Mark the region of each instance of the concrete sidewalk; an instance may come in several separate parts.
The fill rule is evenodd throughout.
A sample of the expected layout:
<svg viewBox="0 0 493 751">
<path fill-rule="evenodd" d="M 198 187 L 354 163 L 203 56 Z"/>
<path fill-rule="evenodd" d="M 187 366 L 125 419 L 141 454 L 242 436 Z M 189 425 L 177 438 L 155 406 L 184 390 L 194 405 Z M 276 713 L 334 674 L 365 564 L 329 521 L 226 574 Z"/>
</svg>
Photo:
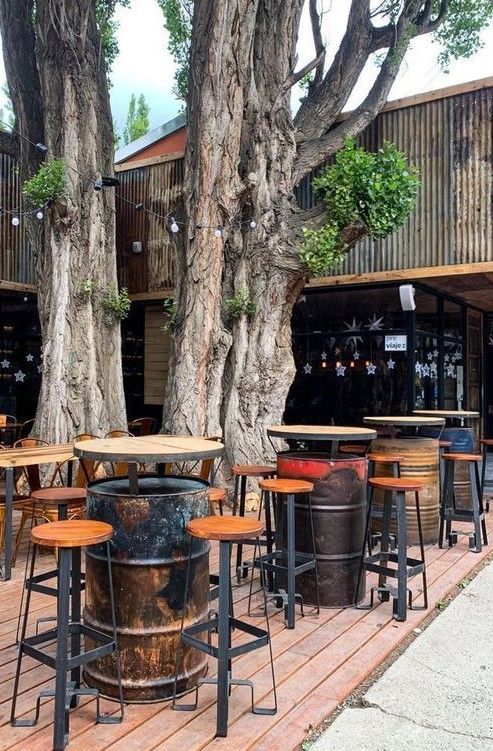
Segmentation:
<svg viewBox="0 0 493 751">
<path fill-rule="evenodd" d="M 366 705 L 362 708 L 346 708 L 311 747 L 310 751 L 454 751 L 493 751 L 493 563 L 481 571 L 471 584 L 467 586 L 423 632 L 364 695 L 363 700 Z"/>
</svg>

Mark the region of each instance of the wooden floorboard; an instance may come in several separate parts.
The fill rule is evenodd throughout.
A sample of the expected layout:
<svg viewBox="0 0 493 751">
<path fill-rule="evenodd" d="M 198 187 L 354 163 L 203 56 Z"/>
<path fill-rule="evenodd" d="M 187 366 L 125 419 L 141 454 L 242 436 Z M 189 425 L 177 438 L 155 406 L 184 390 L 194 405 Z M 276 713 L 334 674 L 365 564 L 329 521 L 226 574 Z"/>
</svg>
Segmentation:
<svg viewBox="0 0 493 751">
<path fill-rule="evenodd" d="M 173 712 L 169 704 L 127 705 L 122 725 L 95 725 L 94 702 L 85 699 L 71 714 L 69 751 L 199 751 L 216 749 L 238 751 L 294 751 L 310 729 L 318 725 L 432 612 L 436 605 L 490 553 L 487 546 L 480 555 L 469 552 L 467 536 L 459 536 L 459 543 L 450 550 L 428 545 L 426 552 L 429 598 L 429 609 L 410 611 L 406 623 L 398 623 L 392 619 L 392 603 L 379 603 L 373 610 L 348 609 L 323 609 L 318 617 L 309 607 L 303 620 L 297 611 L 296 629 L 287 630 L 279 613 L 270 608 L 270 621 L 278 697 L 278 713 L 273 716 L 254 715 L 249 710 L 249 693 L 244 687 L 234 687 L 231 691 L 228 738 L 214 739 L 216 715 L 215 687 L 206 685 L 200 689 L 198 709 L 194 712 Z M 16 658 L 15 637 L 26 551 L 24 544 L 11 582 L 0 582 L 0 751 L 48 751 L 51 747 L 53 702 L 45 700 L 38 725 L 33 728 L 12 728 L 9 723 L 10 707 Z M 268 648 L 241 656 L 233 662 L 234 676 L 254 680 L 257 704 L 271 706 L 273 701 Z M 52 670 L 25 657 L 17 713 L 27 718 L 33 710 L 38 691 L 53 684 Z M 249 584 L 234 588 L 235 615 L 262 627 L 266 618 L 247 615 Z M 53 614 L 53 602 L 40 595 L 34 595 L 30 621 L 31 630 L 36 618 Z M 53 568 L 54 558 L 49 555 L 40 557 L 38 571 Z M 422 604 L 420 576 L 411 583 L 417 597 L 416 604 Z M 103 700 L 103 711 L 116 713 L 117 704 Z M 211 570 L 217 570 L 217 550 L 211 550 Z M 488 531 L 493 536 L 493 513 L 487 516 Z M 247 637 L 235 632 L 232 640 L 239 642 Z M 211 658 L 209 671 L 214 676 L 215 664 Z M 368 586 L 375 582 L 375 577 L 368 577 Z M 258 593 L 253 603 L 261 603 Z"/>
</svg>

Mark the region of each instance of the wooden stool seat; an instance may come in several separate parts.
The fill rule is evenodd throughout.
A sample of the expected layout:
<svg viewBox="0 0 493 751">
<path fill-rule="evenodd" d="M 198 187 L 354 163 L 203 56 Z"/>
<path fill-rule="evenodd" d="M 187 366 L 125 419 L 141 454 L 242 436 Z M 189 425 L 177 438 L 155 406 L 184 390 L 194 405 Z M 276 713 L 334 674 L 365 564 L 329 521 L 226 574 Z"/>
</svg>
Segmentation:
<svg viewBox="0 0 493 751">
<path fill-rule="evenodd" d="M 226 498 L 226 493 L 225 489 L 211 486 L 209 489 L 209 502 L 214 503 L 224 502 Z"/>
<path fill-rule="evenodd" d="M 444 454 L 443 459 L 447 461 L 456 461 L 475 462 L 479 462 L 482 460 L 482 456 L 479 454 L 457 453 L 447 453 L 449 454 Z"/>
<path fill-rule="evenodd" d="M 379 477 L 373 477 L 368 480 L 368 483 L 374 487 L 390 491 L 417 491 L 422 490 L 425 482 L 409 478 Z"/>
<path fill-rule="evenodd" d="M 480 442 L 482 445 L 489 446 L 493 446 L 493 438 L 483 438 L 485 439 L 481 439 Z"/>
<path fill-rule="evenodd" d="M 339 453 L 361 455 L 365 455 L 367 451 L 367 447 L 363 445 L 353 445 L 347 444 L 349 445 L 339 446 Z"/>
<path fill-rule="evenodd" d="M 279 494 L 292 495 L 300 493 L 310 493 L 313 489 L 313 483 L 304 480 L 282 478 L 272 479 L 261 480 L 259 483 L 259 489 Z"/>
<path fill-rule="evenodd" d="M 453 442 L 451 441 L 443 440 L 439 440 L 439 448 L 450 448 L 453 444 Z"/>
<path fill-rule="evenodd" d="M 61 505 L 65 504 L 70 505 L 76 503 L 81 504 L 85 503 L 87 496 L 87 491 L 85 488 L 71 487 L 48 487 L 33 491 L 30 496 L 35 503 L 54 505 Z"/>
<path fill-rule="evenodd" d="M 233 475 L 237 476 L 254 477 L 262 477 L 265 475 L 272 475 L 276 473 L 276 468 L 272 466 L 262 465 L 236 465 L 232 467 L 232 471 Z"/>
<path fill-rule="evenodd" d="M 397 463 L 403 460 L 402 455 L 392 454 L 387 454 L 375 452 L 367 453 L 367 459 L 370 461 L 377 462 L 382 464 L 389 463 Z"/>
<path fill-rule="evenodd" d="M 261 521 L 243 517 L 221 516 L 209 516 L 194 519 L 187 523 L 187 531 L 194 537 L 211 540 L 227 541 L 231 541 L 243 539 L 254 539 L 264 532 L 264 526 Z"/>
<path fill-rule="evenodd" d="M 61 548 L 76 548 L 105 542 L 111 539 L 113 535 L 113 527 L 109 524 L 105 522 L 86 520 L 63 520 L 39 525 L 31 529 L 31 539 L 34 544 L 50 547 Z"/>
</svg>

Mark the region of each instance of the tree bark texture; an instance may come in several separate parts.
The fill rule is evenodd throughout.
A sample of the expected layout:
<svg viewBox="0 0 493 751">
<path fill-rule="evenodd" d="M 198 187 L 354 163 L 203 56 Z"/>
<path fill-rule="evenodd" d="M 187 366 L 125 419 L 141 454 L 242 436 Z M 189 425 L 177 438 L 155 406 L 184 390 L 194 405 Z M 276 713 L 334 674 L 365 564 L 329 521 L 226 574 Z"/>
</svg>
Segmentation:
<svg viewBox="0 0 493 751">
<path fill-rule="evenodd" d="M 381 110 L 412 36 L 426 31 L 432 21 L 429 13 L 421 13 L 421 0 L 404 0 L 399 17 L 389 28 L 372 25 L 369 0 L 352 0 L 346 33 L 330 68 L 324 73 L 320 26 L 316 3 L 309 3 L 315 43 L 314 80 L 294 120 L 291 115 L 289 86 L 296 80 L 296 45 L 303 0 L 195 0 L 191 49 L 188 111 L 189 123 L 184 190 L 184 217 L 187 225 L 177 246 L 177 289 L 178 321 L 164 407 L 164 430 L 224 436 L 227 464 L 264 461 L 272 452 L 266 433 L 268 426 L 282 421 L 286 396 L 294 374 L 290 323 L 293 306 L 307 278 L 297 256 L 303 227 L 311 213 L 298 210 L 292 194 L 297 182 L 342 146 L 346 137 L 359 133 Z M 382 47 L 389 48 L 374 85 L 361 106 L 348 118 L 337 120 L 369 55 Z M 225 310 L 225 301 L 246 287 L 257 309 L 254 315 L 233 319 Z M 254 231 L 239 223 L 251 217 L 258 223 Z M 225 227 L 223 238 L 214 237 L 213 227 Z M 362 232 L 353 232 L 355 243 Z"/>
<path fill-rule="evenodd" d="M 114 195 L 111 189 L 95 192 L 92 181 L 98 173 L 113 174 L 113 135 L 106 78 L 92 0 L 37 0 L 34 14 L 32 0 L 0 0 L 4 54 L 18 130 L 35 142 L 42 141 L 48 148 L 47 159 L 60 158 L 66 163 L 67 183 L 64 199 L 51 205 L 46 212 L 44 240 L 38 259 L 38 301 L 43 343 L 43 379 L 33 433 L 53 442 L 63 442 L 82 432 L 102 434 L 111 428 L 124 428 L 126 423 L 121 364 L 121 345 L 119 325 L 107 326 L 100 296 L 109 285 L 117 285 L 116 267 Z M 101 292 L 88 298 L 80 293 L 81 282 L 90 278 Z M 15 37 L 9 32 L 9 24 L 23 5 Z M 36 63 L 24 72 L 21 66 L 24 55 Z M 34 152 L 31 146 L 21 141 L 21 150 Z M 29 95 L 37 107 L 31 112 L 28 104 Z"/>
</svg>

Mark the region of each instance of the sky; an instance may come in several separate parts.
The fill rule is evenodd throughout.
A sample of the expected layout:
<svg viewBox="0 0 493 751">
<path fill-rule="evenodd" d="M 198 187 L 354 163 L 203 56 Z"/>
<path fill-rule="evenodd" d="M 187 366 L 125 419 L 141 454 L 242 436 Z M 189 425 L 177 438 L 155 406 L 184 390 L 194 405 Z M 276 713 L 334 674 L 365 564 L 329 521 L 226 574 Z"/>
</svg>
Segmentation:
<svg viewBox="0 0 493 751">
<path fill-rule="evenodd" d="M 177 115 L 183 105 L 172 95 L 174 66 L 173 60 L 167 50 L 167 34 L 163 24 L 163 15 L 155 0 L 132 0 L 130 7 L 117 9 L 119 55 L 115 61 L 111 77 L 112 85 L 110 95 L 115 122 L 119 131 L 123 129 L 129 102 L 132 92 L 137 96 L 143 92 L 150 107 L 150 129 L 157 127 Z M 436 62 L 438 47 L 426 36 L 414 39 L 389 98 L 395 99 L 493 75 L 493 23 L 483 34 L 485 47 L 469 60 L 462 60 L 452 65 L 449 74 L 443 73 Z M 325 7 L 332 11 L 325 16 L 332 25 L 324 30 L 328 47 L 328 59 L 337 48 L 345 27 L 350 0 L 325 0 Z M 369 61 L 358 82 L 345 109 L 351 109 L 361 101 L 378 72 L 378 68 L 373 61 Z M 306 13 L 302 19 L 299 42 L 299 68 L 314 57 L 308 17 Z M 299 90 L 293 90 L 293 108 L 296 109 Z M 3 65 L 0 65 L 0 85 L 5 79 Z M 337 13 L 332 12 L 337 4 Z"/>
</svg>

